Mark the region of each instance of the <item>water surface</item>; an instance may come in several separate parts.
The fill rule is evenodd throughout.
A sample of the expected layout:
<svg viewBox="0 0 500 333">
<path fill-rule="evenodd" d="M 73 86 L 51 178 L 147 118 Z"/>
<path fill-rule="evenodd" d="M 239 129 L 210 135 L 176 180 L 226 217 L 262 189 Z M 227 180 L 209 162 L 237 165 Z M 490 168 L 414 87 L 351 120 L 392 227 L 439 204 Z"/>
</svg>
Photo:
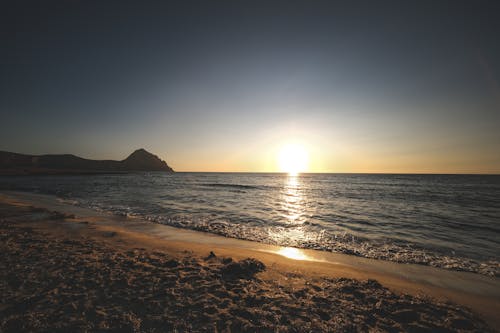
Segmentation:
<svg viewBox="0 0 500 333">
<path fill-rule="evenodd" d="M 135 173 L 113 175 L 0 177 L 0 189 L 52 194 L 69 203 L 122 215 L 140 216 L 153 222 L 278 245 L 333 251 L 401 262 L 416 263 L 499 276 L 500 238 L 500 176 L 456 175 L 394 175 L 344 174 L 304 174 L 296 176 L 277 174 L 213 173 Z"/>
</svg>

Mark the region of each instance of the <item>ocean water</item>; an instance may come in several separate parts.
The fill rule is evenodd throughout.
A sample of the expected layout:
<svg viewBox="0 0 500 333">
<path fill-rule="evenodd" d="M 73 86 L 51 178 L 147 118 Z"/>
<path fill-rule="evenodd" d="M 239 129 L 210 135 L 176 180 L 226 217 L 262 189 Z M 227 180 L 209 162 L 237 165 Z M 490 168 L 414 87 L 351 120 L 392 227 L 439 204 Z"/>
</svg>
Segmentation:
<svg viewBox="0 0 500 333">
<path fill-rule="evenodd" d="M 305 174 L 290 176 L 285 174 L 207 173 L 135 173 L 107 175 L 0 177 L 0 190 L 26 191 L 54 195 L 68 203 L 122 215 L 139 216 L 152 222 L 209 232 L 231 237 L 280 245 L 346 253 L 371 258 L 428 265 L 495 276 L 500 276 L 500 176 L 458 175 L 384 175 L 362 174 Z"/>
</svg>

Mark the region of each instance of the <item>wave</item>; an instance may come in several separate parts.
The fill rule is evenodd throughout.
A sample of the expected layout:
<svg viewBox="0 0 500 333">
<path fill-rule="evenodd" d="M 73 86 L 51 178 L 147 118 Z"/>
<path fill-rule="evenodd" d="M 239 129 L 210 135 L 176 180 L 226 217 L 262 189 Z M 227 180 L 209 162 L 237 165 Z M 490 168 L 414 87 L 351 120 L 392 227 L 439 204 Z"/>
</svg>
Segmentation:
<svg viewBox="0 0 500 333">
<path fill-rule="evenodd" d="M 153 213 L 140 212 L 130 206 L 122 205 L 109 205 L 94 201 L 80 201 L 60 198 L 59 201 L 77 206 L 81 206 L 121 216 L 135 216 L 151 222 L 186 229 L 212 233 L 226 237 L 259 242 L 268 244 L 341 253 L 374 259 L 413 264 L 432 266 L 451 270 L 471 272 L 500 278 L 500 263 L 494 258 L 479 260 L 436 251 L 408 242 L 400 242 L 396 239 L 378 239 L 365 238 L 355 235 L 344 229 L 340 231 L 330 231 L 322 228 L 320 224 L 309 221 L 302 223 L 290 225 L 285 225 L 268 221 L 263 221 L 257 225 L 249 222 L 237 222 L 193 214 L 179 213 L 168 215 L 164 215 L 159 212 Z M 238 184 L 224 184 L 218 183 L 211 186 L 234 187 L 247 186 Z M 355 222 L 362 225 L 366 221 L 360 220 Z"/>
<path fill-rule="evenodd" d="M 200 185 L 203 185 L 201 186 L 214 187 L 230 188 L 243 189 L 261 189 L 264 187 L 260 186 L 250 185 L 238 184 L 218 183 L 205 183 Z"/>
<path fill-rule="evenodd" d="M 169 217 L 154 215 L 143 216 L 146 220 L 175 227 L 212 233 L 226 237 L 254 241 L 274 245 L 293 247 L 340 253 L 374 259 L 391 261 L 400 263 L 426 265 L 450 270 L 471 272 L 489 276 L 500 277 L 500 262 L 494 259 L 484 260 L 478 260 L 435 252 L 407 242 L 400 243 L 386 239 L 382 240 L 367 239 L 356 236 L 345 231 L 341 232 L 331 232 L 324 230 L 319 231 L 314 224 L 308 223 L 301 225 L 288 226 L 278 225 L 256 226 L 197 217 L 183 214 Z M 297 232 L 301 233 L 304 237 L 296 237 Z"/>
</svg>

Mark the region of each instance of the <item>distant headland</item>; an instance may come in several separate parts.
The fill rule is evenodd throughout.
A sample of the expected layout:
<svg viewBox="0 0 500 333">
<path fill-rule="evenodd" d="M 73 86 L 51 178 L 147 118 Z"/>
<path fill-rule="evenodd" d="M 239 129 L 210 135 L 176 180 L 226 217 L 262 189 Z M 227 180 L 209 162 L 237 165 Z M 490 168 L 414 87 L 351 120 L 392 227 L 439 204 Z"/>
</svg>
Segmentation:
<svg viewBox="0 0 500 333">
<path fill-rule="evenodd" d="M 155 171 L 174 172 L 174 170 L 164 161 L 157 156 L 141 148 L 136 150 L 125 159 L 120 161 L 112 160 L 95 160 L 85 159 L 71 154 L 51 155 L 29 155 L 0 151 L 0 175 L 17 175 L 40 174 L 83 174 L 106 173 L 122 173 L 138 171 Z"/>
</svg>

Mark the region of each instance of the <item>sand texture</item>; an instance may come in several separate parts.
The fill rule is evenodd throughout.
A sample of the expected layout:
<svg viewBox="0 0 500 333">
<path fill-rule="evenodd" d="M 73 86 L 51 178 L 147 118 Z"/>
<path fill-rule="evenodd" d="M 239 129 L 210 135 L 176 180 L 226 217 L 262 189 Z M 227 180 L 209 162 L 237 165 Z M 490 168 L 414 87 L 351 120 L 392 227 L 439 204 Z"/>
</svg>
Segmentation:
<svg viewBox="0 0 500 333">
<path fill-rule="evenodd" d="M 195 254 L 188 249 L 174 253 L 127 242 L 123 235 L 117 236 L 117 232 L 97 230 L 91 223 L 74 219 L 70 216 L 38 208 L 0 204 L 0 332 L 44 331 L 57 332 L 82 332 L 91 331 L 114 332 L 384 332 L 448 332 L 463 331 L 486 332 L 491 331 L 482 320 L 465 308 L 457 305 L 428 298 L 394 293 L 374 280 L 360 280 L 344 278 L 308 278 L 294 272 L 278 271 L 256 259 L 232 258 L 215 253 Z M 60 223 L 71 224 L 64 232 L 56 230 Z M 38 229 L 39 224 L 51 225 L 51 228 Z"/>
</svg>

